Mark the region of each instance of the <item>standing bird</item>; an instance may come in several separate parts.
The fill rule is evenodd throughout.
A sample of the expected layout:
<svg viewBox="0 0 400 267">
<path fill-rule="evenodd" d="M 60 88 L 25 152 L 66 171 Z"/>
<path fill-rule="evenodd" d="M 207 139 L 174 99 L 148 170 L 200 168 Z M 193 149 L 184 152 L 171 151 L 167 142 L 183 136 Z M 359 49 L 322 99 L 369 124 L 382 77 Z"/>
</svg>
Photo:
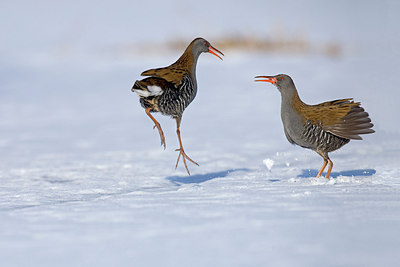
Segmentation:
<svg viewBox="0 0 400 267">
<path fill-rule="evenodd" d="M 323 157 L 324 162 L 316 177 L 320 177 L 327 164 L 330 164 L 325 178 L 329 178 L 334 163 L 328 158 L 328 153 L 336 150 L 348 143 L 350 139 L 361 140 L 360 134 L 368 134 L 376 132 L 370 128 L 374 127 L 367 112 L 360 106 L 360 102 L 354 102 L 352 98 L 343 99 L 326 102 L 315 105 L 309 105 L 303 102 L 299 96 L 293 81 L 290 76 L 284 74 L 280 74 L 275 76 L 257 76 L 255 81 L 272 83 L 277 87 L 281 94 L 281 117 L 283 124 L 286 137 L 289 142 L 313 150 Z"/>
<path fill-rule="evenodd" d="M 165 138 L 161 126 L 155 118 L 150 114 L 153 112 L 159 112 L 164 115 L 169 115 L 176 120 L 177 128 L 176 132 L 178 137 L 180 148 L 175 150 L 180 152 L 179 153 L 176 165 L 177 168 L 181 155 L 188 174 L 190 175 L 186 162 L 186 159 L 197 165 L 199 165 L 185 154 L 183 147 L 180 134 L 180 126 L 182 115 L 186 107 L 192 102 L 195 97 L 197 92 L 196 71 L 196 66 L 199 55 L 203 52 L 207 52 L 213 54 L 222 60 L 222 57 L 216 53 L 224 54 L 215 48 L 206 40 L 202 38 L 196 38 L 191 42 L 182 55 L 177 61 L 169 66 L 163 68 L 151 69 L 143 72 L 141 76 L 150 76 L 141 80 L 137 80 L 132 87 L 132 91 L 137 93 L 140 98 L 140 102 L 146 113 L 155 124 L 153 128 L 157 128 L 161 139 L 161 145 L 166 149 Z"/>
</svg>

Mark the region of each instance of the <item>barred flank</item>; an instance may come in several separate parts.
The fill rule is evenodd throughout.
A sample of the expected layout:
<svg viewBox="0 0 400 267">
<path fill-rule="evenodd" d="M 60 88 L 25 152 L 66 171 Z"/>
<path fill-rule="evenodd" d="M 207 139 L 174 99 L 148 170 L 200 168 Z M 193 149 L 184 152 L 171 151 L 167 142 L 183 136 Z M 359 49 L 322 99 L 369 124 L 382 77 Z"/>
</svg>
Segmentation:
<svg viewBox="0 0 400 267">
<path fill-rule="evenodd" d="M 187 106 L 191 103 L 194 98 L 196 94 L 194 85 L 192 80 L 187 73 L 183 78 L 182 82 L 178 88 L 167 88 L 163 94 L 159 97 L 157 103 L 161 113 L 175 117 L 180 117 Z"/>
<path fill-rule="evenodd" d="M 351 140 L 344 138 L 340 137 L 328 132 L 323 130 L 319 124 L 314 124 L 309 121 L 307 121 L 304 128 L 303 135 L 305 139 L 312 147 L 316 147 L 317 150 L 329 152 L 333 151 L 338 149 L 349 142 Z"/>
</svg>

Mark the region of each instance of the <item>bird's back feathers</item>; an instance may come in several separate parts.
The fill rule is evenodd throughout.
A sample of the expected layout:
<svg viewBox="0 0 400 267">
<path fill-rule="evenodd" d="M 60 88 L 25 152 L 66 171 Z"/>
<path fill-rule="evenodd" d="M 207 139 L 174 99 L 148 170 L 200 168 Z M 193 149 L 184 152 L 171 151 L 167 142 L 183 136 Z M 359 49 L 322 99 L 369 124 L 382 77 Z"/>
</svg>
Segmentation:
<svg viewBox="0 0 400 267">
<path fill-rule="evenodd" d="M 183 78 L 187 73 L 188 72 L 183 69 L 172 65 L 167 67 L 163 68 L 150 69 L 145 71 L 140 75 L 145 76 L 149 76 L 159 78 L 161 78 L 170 83 L 171 83 L 176 87 L 180 86 L 182 82 Z"/>
<path fill-rule="evenodd" d="M 151 69 L 145 71 L 140 74 L 143 76 L 148 76 L 160 78 L 164 79 L 168 82 L 172 83 L 175 87 L 179 87 L 181 85 L 185 75 L 190 75 L 188 76 L 193 77 L 194 73 L 192 73 L 194 69 L 195 61 L 192 52 L 192 48 L 193 44 L 190 44 L 188 47 L 178 60 L 172 64 L 166 67 Z"/>
<path fill-rule="evenodd" d="M 303 115 L 306 121 L 320 125 L 324 131 L 326 131 L 343 138 L 350 139 L 361 140 L 360 134 L 366 134 L 375 132 L 371 129 L 373 126 L 368 113 L 360 106 L 360 102 L 354 102 L 352 98 L 345 99 L 330 101 L 315 105 L 301 105 L 300 111 Z"/>
</svg>

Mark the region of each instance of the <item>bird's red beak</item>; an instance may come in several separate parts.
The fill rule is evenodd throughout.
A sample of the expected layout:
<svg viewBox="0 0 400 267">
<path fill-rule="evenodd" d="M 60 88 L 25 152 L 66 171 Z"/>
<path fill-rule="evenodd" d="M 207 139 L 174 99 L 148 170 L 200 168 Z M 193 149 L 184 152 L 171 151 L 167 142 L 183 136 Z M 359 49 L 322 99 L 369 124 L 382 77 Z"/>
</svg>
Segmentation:
<svg viewBox="0 0 400 267">
<path fill-rule="evenodd" d="M 268 82 L 272 84 L 274 84 L 278 81 L 277 80 L 275 77 L 271 76 L 256 76 L 255 78 L 256 80 L 254 81 L 259 82 Z"/>
<path fill-rule="evenodd" d="M 210 45 L 209 48 L 208 52 L 216 56 L 222 60 L 223 60 L 221 56 L 216 53 L 218 53 L 222 55 L 223 56 L 225 55 L 217 49 Z"/>
</svg>

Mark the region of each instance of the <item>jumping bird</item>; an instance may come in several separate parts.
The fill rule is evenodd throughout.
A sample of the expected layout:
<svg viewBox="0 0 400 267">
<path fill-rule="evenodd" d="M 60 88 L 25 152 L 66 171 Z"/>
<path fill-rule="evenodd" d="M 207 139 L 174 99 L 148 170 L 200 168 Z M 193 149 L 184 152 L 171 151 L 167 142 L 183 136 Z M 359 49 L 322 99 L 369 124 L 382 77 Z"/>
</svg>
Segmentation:
<svg viewBox="0 0 400 267">
<path fill-rule="evenodd" d="M 222 60 L 223 53 L 216 49 L 206 40 L 202 38 L 195 38 L 188 46 L 180 58 L 174 63 L 166 67 L 147 70 L 140 75 L 149 77 L 141 80 L 137 80 L 132 87 L 132 91 L 137 93 L 140 98 L 140 105 L 144 108 L 146 113 L 155 124 L 153 128 L 157 128 L 161 139 L 161 145 L 166 148 L 165 138 L 160 123 L 150 114 L 154 112 L 160 112 L 161 114 L 170 116 L 176 120 L 177 127 L 176 131 L 178 138 L 180 148 L 176 149 L 179 153 L 175 168 L 177 167 L 181 156 L 188 174 L 190 173 L 186 163 L 186 159 L 198 166 L 198 164 L 187 156 L 183 148 L 180 132 L 180 125 L 183 113 L 186 107 L 192 102 L 196 95 L 197 91 L 196 70 L 196 66 L 199 55 L 204 52 L 210 53 L 216 56 Z"/>
</svg>

